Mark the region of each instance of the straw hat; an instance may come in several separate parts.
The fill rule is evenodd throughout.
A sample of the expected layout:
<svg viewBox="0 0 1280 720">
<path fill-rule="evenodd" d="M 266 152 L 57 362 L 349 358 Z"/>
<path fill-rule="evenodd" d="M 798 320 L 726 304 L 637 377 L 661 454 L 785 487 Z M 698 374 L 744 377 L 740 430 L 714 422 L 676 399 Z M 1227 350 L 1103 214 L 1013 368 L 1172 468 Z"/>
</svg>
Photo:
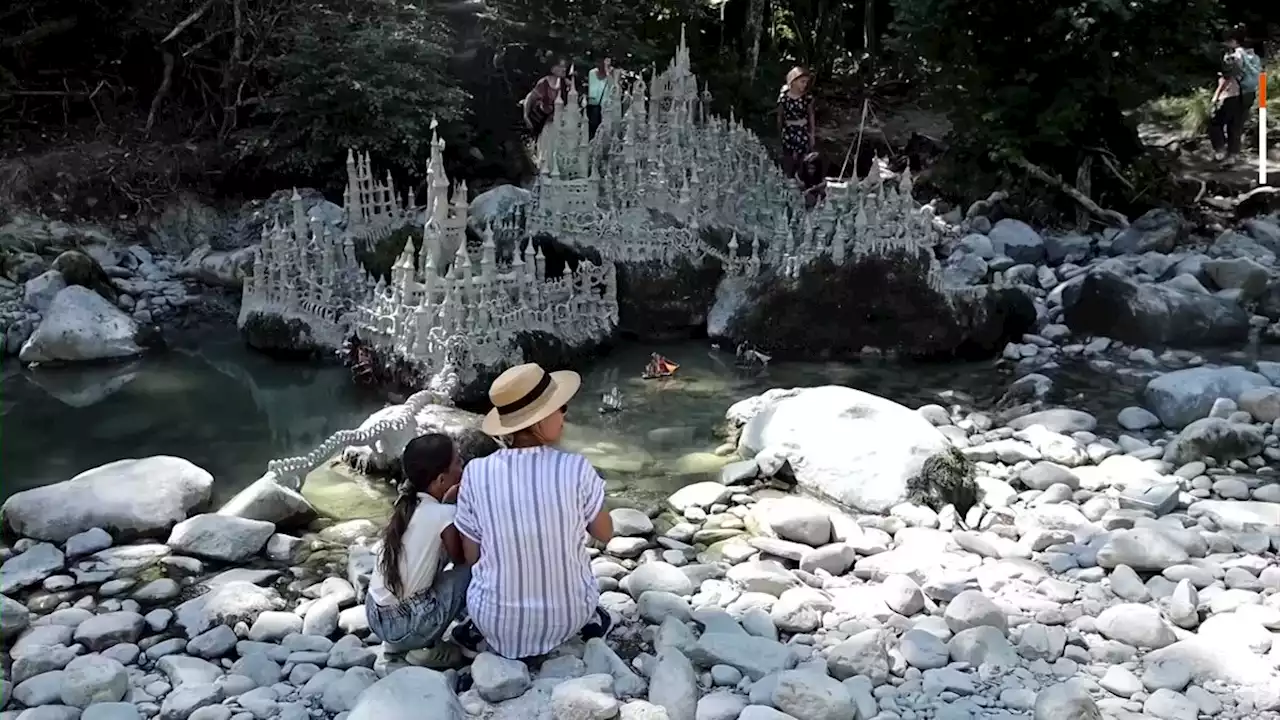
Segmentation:
<svg viewBox="0 0 1280 720">
<path fill-rule="evenodd" d="M 527 363 L 510 368 L 496 378 L 489 389 L 489 397 L 494 407 L 484 418 L 481 429 L 490 436 L 508 435 L 530 427 L 558 410 L 574 397 L 581 385 L 581 379 L 578 373 L 571 371 L 558 371 L 549 373 L 536 363 Z"/>
<path fill-rule="evenodd" d="M 802 77 L 807 78 L 811 77 L 807 69 L 803 67 L 799 66 L 791 68 L 786 77 L 786 84 L 789 86 Z"/>
</svg>

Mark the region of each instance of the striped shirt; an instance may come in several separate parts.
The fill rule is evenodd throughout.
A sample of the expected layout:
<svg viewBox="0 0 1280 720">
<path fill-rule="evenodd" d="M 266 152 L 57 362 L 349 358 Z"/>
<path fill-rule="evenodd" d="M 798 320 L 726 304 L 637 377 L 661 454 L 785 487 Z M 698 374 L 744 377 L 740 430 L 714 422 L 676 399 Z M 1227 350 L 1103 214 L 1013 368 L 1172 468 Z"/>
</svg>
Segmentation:
<svg viewBox="0 0 1280 720">
<path fill-rule="evenodd" d="M 480 558 L 474 568 L 467 598 L 468 613 L 494 653 L 517 660 L 546 653 L 575 636 L 592 617 L 600 595 L 586 550 L 586 525 L 603 509 L 605 490 L 603 480 L 583 456 L 545 447 L 502 450 L 465 465 L 454 523 L 459 532 L 481 546 Z"/>
</svg>

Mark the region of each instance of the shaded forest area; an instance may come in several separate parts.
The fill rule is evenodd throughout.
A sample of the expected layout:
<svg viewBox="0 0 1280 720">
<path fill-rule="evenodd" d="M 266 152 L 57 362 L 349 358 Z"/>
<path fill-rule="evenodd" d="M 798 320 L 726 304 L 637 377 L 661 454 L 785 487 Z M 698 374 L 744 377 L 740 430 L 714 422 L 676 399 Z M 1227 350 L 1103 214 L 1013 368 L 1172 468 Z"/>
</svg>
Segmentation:
<svg viewBox="0 0 1280 720">
<path fill-rule="evenodd" d="M 346 148 L 366 150 L 404 186 L 422 182 L 433 118 L 440 120 L 450 173 L 478 185 L 518 178 L 527 171 L 519 138 L 517 101 L 557 54 L 585 69 L 602 53 L 629 71 L 665 66 L 684 27 L 697 73 L 708 84 L 720 112 L 732 110 L 766 138 L 773 134 L 773 106 L 783 75 L 794 63 L 810 66 L 817 76 L 824 126 L 838 127 L 833 146 L 838 155 L 866 100 L 878 119 L 911 105 L 944 115 L 952 130 L 928 183 L 958 203 L 985 196 L 994 188 L 1025 184 L 1058 209 L 1073 208 L 1054 181 L 1072 184 L 1091 169 L 1090 196 L 1103 206 L 1127 208 L 1157 201 L 1162 170 L 1138 138 L 1132 111 L 1155 98 L 1205 85 L 1215 72 L 1223 29 L 1243 21 L 1258 37 L 1276 37 L 1280 6 L 1272 0 L 1082 0 L 1068 5 L 1056 0 L 714 0 L 658 0 L 647 3 L 575 0 L 10 0 L 0 14 L 0 200 L 87 215 L 138 212 L 168 194 L 186 190 L 227 196 L 260 195 L 293 184 L 339 190 Z"/>
</svg>

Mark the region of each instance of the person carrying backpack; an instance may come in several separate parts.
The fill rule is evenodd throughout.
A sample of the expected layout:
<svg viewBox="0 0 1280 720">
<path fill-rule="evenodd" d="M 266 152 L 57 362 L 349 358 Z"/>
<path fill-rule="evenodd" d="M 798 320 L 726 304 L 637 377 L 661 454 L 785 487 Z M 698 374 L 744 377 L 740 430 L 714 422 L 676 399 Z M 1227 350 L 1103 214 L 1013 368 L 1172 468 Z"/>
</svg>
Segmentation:
<svg viewBox="0 0 1280 720">
<path fill-rule="evenodd" d="M 1245 43 L 1237 49 L 1241 73 L 1239 81 L 1242 104 L 1242 110 L 1240 121 L 1242 128 L 1254 114 L 1260 77 L 1262 72 L 1262 60 L 1256 52 L 1254 48 Z"/>
<path fill-rule="evenodd" d="M 1209 125 L 1209 136 L 1217 160 L 1227 160 L 1239 154 L 1245 114 L 1240 82 L 1244 75 L 1242 49 L 1243 34 L 1238 27 L 1228 32 L 1225 41 L 1226 51 L 1218 81 L 1212 100 L 1214 110 Z"/>
</svg>

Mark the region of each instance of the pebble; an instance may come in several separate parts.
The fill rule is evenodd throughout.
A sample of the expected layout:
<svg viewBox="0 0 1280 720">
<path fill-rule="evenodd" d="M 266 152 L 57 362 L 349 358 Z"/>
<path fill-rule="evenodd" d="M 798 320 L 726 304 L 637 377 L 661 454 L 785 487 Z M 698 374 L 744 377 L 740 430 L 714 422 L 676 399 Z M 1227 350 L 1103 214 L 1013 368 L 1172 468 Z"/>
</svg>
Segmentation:
<svg viewBox="0 0 1280 720">
<path fill-rule="evenodd" d="M 1022 371 L 1050 356 L 1072 354 L 1096 363 L 1129 360 L 1154 379 L 1137 404 L 1099 421 L 1081 410 L 1045 405 L 1040 373 L 1021 372 L 1025 407 L 976 408 L 955 394 L 911 413 L 917 431 L 969 458 L 979 498 L 968 506 L 886 500 L 878 513 L 865 513 L 784 491 L 773 474 L 802 470 L 804 446 L 763 448 L 748 466 L 676 490 L 660 509 L 611 509 L 615 538 L 592 551 L 592 569 L 617 620 L 608 639 L 568 643 L 537 665 L 482 652 L 470 665 L 471 688 L 455 695 L 452 674 L 415 675 L 414 698 L 380 690 L 415 670 L 388 667 L 362 616 L 371 523 L 358 520 L 295 536 L 266 521 L 197 514 L 181 521 L 168 538 L 119 538 L 105 528 L 83 528 L 52 540 L 22 537 L 3 551 L 0 624 L 9 657 L 8 720 L 355 720 L 448 707 L 449 717 L 668 720 L 902 720 L 1130 718 L 1280 720 L 1273 638 L 1280 626 L 1275 538 L 1280 536 L 1280 497 L 1273 467 L 1280 459 L 1275 393 L 1232 388 L 1238 373 L 1208 366 L 1186 353 L 1156 354 L 1101 338 L 1074 338 L 1050 296 L 1068 271 L 1062 265 L 1021 270 L 991 256 L 1006 277 L 1026 279 L 1049 321 L 1005 354 Z M 1175 267 L 1156 258 L 1122 257 L 1103 261 L 1155 277 Z M 862 476 L 852 469 L 826 479 L 855 485 Z M 1280 380 L 1280 365 L 1262 363 L 1259 375 Z M 1195 376 L 1167 367 L 1176 361 L 1202 372 Z"/>
</svg>

